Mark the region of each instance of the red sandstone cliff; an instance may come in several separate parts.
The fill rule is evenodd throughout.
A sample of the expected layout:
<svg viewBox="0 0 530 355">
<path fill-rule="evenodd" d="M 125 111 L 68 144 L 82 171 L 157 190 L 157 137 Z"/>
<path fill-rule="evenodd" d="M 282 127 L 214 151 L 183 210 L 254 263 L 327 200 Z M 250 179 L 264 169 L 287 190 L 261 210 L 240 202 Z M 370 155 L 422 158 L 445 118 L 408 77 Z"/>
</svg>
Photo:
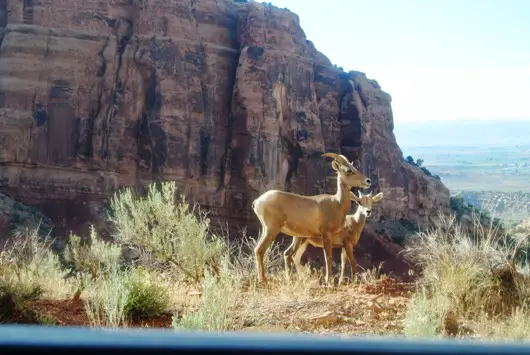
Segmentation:
<svg viewBox="0 0 530 355">
<path fill-rule="evenodd" d="M 0 190 L 14 199 L 39 208 L 61 227 L 76 229 L 97 218 L 102 204 L 119 186 L 144 184 L 153 180 L 175 180 L 188 196 L 210 209 L 211 216 L 234 225 L 256 225 L 256 219 L 250 210 L 250 202 L 266 189 L 279 188 L 310 194 L 336 189 L 332 170 L 320 154 L 325 151 L 341 152 L 355 161 L 374 182 L 374 190 L 385 192 L 372 220 L 388 223 L 404 218 L 426 227 L 439 211 L 449 209 L 449 191 L 443 184 L 404 162 L 394 136 L 390 95 L 382 91 L 378 84 L 357 72 L 346 73 L 338 69 L 306 39 L 296 13 L 252 2 L 244 3 L 228 0 L 128 0 L 42 1 L 2 0 L 0 4 L 1 45 L 0 52 Z"/>
</svg>

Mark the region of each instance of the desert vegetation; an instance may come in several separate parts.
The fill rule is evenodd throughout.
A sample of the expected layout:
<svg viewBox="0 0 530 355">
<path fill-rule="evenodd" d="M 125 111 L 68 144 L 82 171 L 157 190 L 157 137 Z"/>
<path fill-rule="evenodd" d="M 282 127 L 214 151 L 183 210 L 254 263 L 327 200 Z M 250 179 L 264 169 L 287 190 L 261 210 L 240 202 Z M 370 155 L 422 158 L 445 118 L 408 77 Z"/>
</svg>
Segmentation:
<svg viewBox="0 0 530 355">
<path fill-rule="evenodd" d="M 404 334 L 411 336 L 436 336 L 441 328 L 447 333 L 454 334 L 465 332 L 477 333 L 489 338 L 529 339 L 530 335 L 528 301 L 530 301 L 530 279 L 525 247 L 528 236 L 515 238 L 503 233 L 493 226 L 484 229 L 480 216 L 474 215 L 474 223 L 477 233 L 470 236 L 454 216 L 442 217 L 436 227 L 430 231 L 418 234 L 406 249 L 407 254 L 421 266 L 422 272 L 417 282 L 418 290 L 412 297 L 404 322 Z"/>
<path fill-rule="evenodd" d="M 431 171 L 424 166 L 422 166 L 424 161 L 423 159 L 419 159 L 415 160 L 414 159 L 413 157 L 409 155 L 405 159 L 406 162 L 411 165 L 420 168 L 421 171 L 426 175 L 434 178 L 438 180 L 441 180 L 440 176 L 436 174 L 432 174 Z"/>
<path fill-rule="evenodd" d="M 179 194 L 174 182 L 151 184 L 146 195 L 138 195 L 131 189 L 120 190 L 112 199 L 109 216 L 114 228 L 111 237 L 102 239 L 93 227 L 87 236 L 71 235 L 65 248 L 59 250 L 41 228 L 22 229 L 8 239 L 0 255 L 0 322 L 109 327 L 171 327 L 177 330 L 202 330 L 222 332 L 235 330 L 367 334 L 433 337 L 449 336 L 482 338 L 528 339 L 530 335 L 530 282 L 524 249 L 525 243 L 524 231 L 512 238 L 493 228 L 485 229 L 483 234 L 466 235 L 455 216 L 442 217 L 437 228 L 419 233 L 409 243 L 404 255 L 422 267 L 414 283 L 404 284 L 380 274 L 377 269 L 363 271 L 353 283 L 326 288 L 322 270 L 304 264 L 292 275 L 285 275 L 280 244 L 274 243 L 263 255 L 264 267 L 270 275 L 268 284 L 258 282 L 254 253 L 257 241 L 243 232 L 238 236 L 218 235 L 213 232 L 206 214 Z M 474 221 L 478 229 L 482 224 L 478 216 Z"/>
</svg>

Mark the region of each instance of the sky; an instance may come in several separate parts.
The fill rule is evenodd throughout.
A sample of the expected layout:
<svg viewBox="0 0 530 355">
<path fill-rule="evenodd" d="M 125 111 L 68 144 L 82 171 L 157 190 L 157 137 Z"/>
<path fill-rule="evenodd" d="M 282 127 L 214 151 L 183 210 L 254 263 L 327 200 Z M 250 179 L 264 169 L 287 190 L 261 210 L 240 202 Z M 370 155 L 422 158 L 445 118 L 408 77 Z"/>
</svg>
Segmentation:
<svg viewBox="0 0 530 355">
<path fill-rule="evenodd" d="M 377 79 L 383 90 L 392 95 L 392 105 L 395 122 L 468 119 L 475 120 L 530 120 L 530 0 L 304 0 L 266 0 L 276 6 L 289 9 L 299 15 L 301 25 L 308 39 L 335 64 L 345 69 L 364 72 L 371 79 Z"/>
</svg>

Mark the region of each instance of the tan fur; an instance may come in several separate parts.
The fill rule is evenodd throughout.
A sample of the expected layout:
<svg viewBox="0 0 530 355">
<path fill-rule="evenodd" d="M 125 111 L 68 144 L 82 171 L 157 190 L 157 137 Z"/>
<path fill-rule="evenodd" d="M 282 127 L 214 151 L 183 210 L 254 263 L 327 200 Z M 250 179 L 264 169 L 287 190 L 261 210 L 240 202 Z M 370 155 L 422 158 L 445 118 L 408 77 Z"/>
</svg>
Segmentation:
<svg viewBox="0 0 530 355">
<path fill-rule="evenodd" d="M 351 187 L 369 188 L 370 180 L 353 166 L 344 156 L 333 153 L 326 153 L 322 156 L 333 157 L 332 167 L 337 173 L 337 191 L 334 195 L 324 194 L 309 196 L 305 196 L 278 190 L 269 190 L 253 201 L 252 208 L 259 219 L 262 227 L 260 239 L 255 249 L 257 273 L 260 281 L 266 281 L 263 263 L 263 256 L 265 252 L 280 232 L 294 237 L 305 238 L 318 237 L 323 239 L 323 246 L 326 263 L 326 281 L 329 285 L 331 278 L 331 239 L 342 231 L 345 217 L 351 205 L 350 192 Z"/>
<path fill-rule="evenodd" d="M 349 261 L 352 271 L 352 280 L 355 276 L 356 263 L 354 253 L 359 241 L 361 233 L 365 225 L 366 219 L 371 212 L 372 204 L 382 199 L 384 194 L 380 193 L 372 197 L 372 192 L 366 195 L 359 192 L 359 197 L 350 192 L 351 200 L 357 203 L 358 207 L 355 214 L 346 216 L 343 229 L 341 233 L 334 236 L 331 240 L 332 248 L 342 248 L 341 259 L 341 271 L 339 285 L 343 282 L 348 261 Z M 284 253 L 285 264 L 286 272 L 289 273 L 293 262 L 294 262 L 298 271 L 300 268 L 300 260 L 308 245 L 320 248 L 323 248 L 323 239 L 316 237 L 307 238 L 299 237 L 294 237 L 291 245 Z"/>
</svg>

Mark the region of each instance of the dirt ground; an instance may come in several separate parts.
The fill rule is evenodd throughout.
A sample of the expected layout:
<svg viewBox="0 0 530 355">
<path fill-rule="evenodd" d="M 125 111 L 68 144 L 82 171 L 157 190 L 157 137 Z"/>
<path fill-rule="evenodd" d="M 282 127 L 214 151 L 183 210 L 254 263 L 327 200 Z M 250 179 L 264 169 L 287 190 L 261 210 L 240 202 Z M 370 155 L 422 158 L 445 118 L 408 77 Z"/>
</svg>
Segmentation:
<svg viewBox="0 0 530 355">
<path fill-rule="evenodd" d="M 37 300 L 27 305 L 27 308 L 39 315 L 41 319 L 45 318 L 50 320 L 50 323 L 61 326 L 89 326 L 90 323 L 84 307 L 83 301 L 81 300 Z M 165 313 L 159 317 L 150 320 L 133 322 L 129 327 L 170 328 L 173 314 L 171 313 Z"/>
<path fill-rule="evenodd" d="M 288 292 L 276 289 L 261 291 L 257 297 L 251 294 L 241 308 L 245 315 L 243 331 L 270 331 L 277 332 L 282 331 L 306 333 L 364 335 L 402 335 L 402 324 L 409 299 L 416 285 L 408 283 L 399 283 L 389 278 L 383 278 L 374 284 L 368 285 L 347 285 L 328 289 L 318 285 L 309 285 L 305 294 L 296 294 L 293 289 Z"/>
<path fill-rule="evenodd" d="M 401 283 L 389 278 L 383 278 L 372 284 L 345 285 L 328 289 L 318 285 L 309 285 L 298 293 L 293 290 L 271 286 L 267 288 L 248 290 L 242 293 L 235 311 L 243 331 L 255 331 L 350 334 L 361 335 L 400 335 L 402 331 L 402 322 L 407 305 L 414 288 L 413 284 Z M 52 324 L 63 326 L 89 326 L 89 320 L 85 312 L 82 300 L 38 300 L 27 305 L 28 309 L 39 315 L 38 319 L 47 319 Z M 166 313 L 154 319 L 132 323 L 127 326 L 131 327 L 170 328 L 174 312 L 181 314 L 181 310 Z M 200 303 L 200 292 L 189 292 L 187 297 L 194 298 Z"/>
</svg>

